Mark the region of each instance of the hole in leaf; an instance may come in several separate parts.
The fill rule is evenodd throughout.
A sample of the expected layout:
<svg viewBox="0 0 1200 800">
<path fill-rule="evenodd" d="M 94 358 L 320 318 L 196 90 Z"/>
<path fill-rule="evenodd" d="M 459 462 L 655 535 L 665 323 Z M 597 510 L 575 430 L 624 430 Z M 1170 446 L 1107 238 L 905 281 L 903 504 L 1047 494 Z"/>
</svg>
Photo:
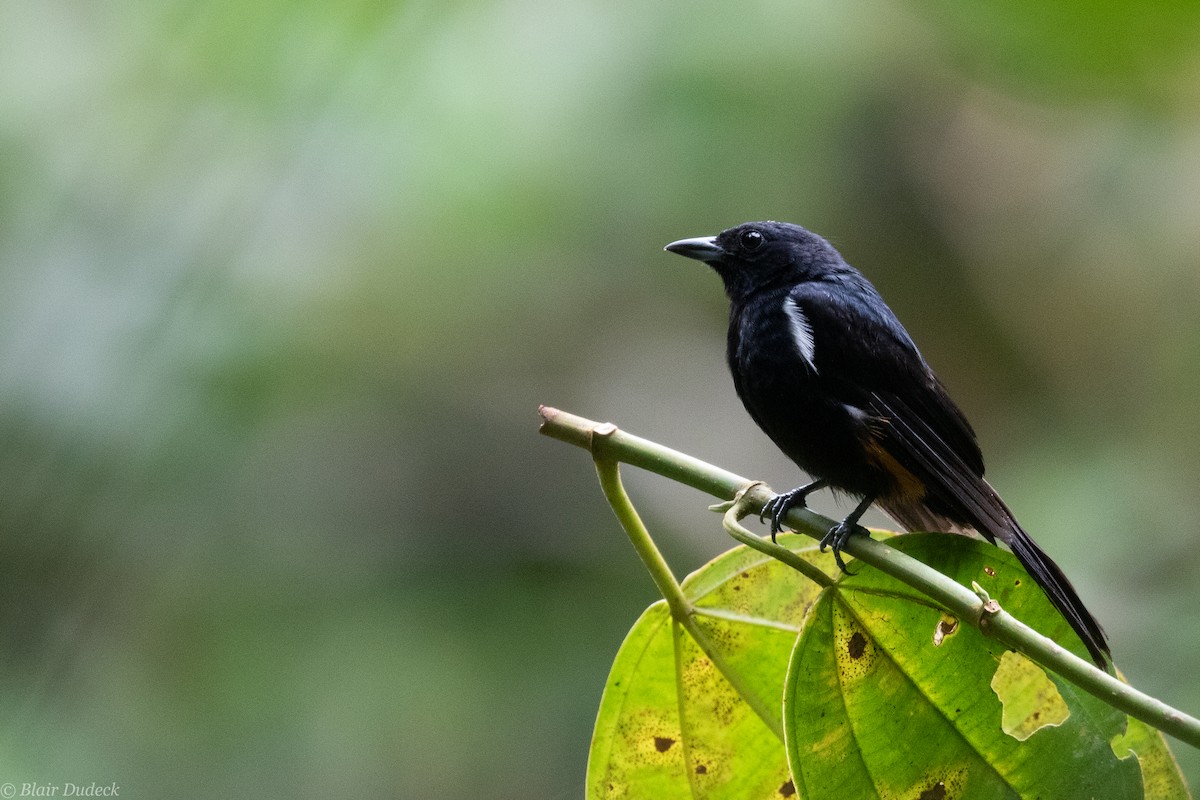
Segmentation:
<svg viewBox="0 0 1200 800">
<path fill-rule="evenodd" d="M 958 630 L 959 624 L 958 619 L 945 614 L 939 621 L 935 629 L 933 636 L 933 642 L 934 646 L 941 646 L 946 638 L 952 635 Z"/>
<path fill-rule="evenodd" d="M 1059 725 L 1070 716 L 1070 711 L 1058 689 L 1042 669 L 1024 656 L 1012 651 L 1004 653 L 990 684 L 1002 705 L 1002 728 L 1005 733 L 1022 742 L 1044 727 Z"/>
</svg>

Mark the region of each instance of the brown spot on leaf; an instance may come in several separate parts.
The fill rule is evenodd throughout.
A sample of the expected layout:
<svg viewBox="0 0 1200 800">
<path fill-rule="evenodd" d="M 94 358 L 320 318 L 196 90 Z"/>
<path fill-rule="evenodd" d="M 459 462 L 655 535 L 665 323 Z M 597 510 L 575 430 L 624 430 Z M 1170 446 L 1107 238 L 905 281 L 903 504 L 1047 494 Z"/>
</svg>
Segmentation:
<svg viewBox="0 0 1200 800">
<path fill-rule="evenodd" d="M 858 659 L 862 657 L 865 651 L 867 642 L 861 631 L 855 631 L 848 642 L 847 649 L 849 656 L 853 659 Z"/>
<path fill-rule="evenodd" d="M 990 577 L 995 577 L 996 574 L 995 569 L 989 566 L 984 566 L 984 572 Z"/>
<path fill-rule="evenodd" d="M 795 789 L 793 781 L 789 779 L 789 780 L 782 784 L 778 791 L 779 795 L 783 797 L 790 797 L 795 795 Z"/>
<path fill-rule="evenodd" d="M 657 736 L 653 738 L 655 747 L 658 752 L 665 752 L 673 746 L 675 742 L 673 738 Z"/>
<path fill-rule="evenodd" d="M 695 773 L 702 775 L 707 773 L 707 769 L 706 765 L 702 764 L 697 764 L 695 768 Z"/>
<path fill-rule="evenodd" d="M 1021 580 L 1018 578 L 1014 580 L 1014 586 L 1018 588 L 1021 584 Z"/>
<path fill-rule="evenodd" d="M 947 797 L 945 783 L 940 780 L 938 783 L 922 792 L 919 796 L 918 800 L 943 800 Z"/>
</svg>

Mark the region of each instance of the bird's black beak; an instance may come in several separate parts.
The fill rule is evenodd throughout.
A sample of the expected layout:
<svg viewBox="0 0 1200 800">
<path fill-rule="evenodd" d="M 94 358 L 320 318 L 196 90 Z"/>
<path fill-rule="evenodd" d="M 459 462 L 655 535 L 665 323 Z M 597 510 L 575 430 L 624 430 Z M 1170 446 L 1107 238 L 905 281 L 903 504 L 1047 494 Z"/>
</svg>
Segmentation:
<svg viewBox="0 0 1200 800">
<path fill-rule="evenodd" d="M 724 255 L 724 251 L 716 242 L 716 237 L 699 237 L 675 241 L 665 246 L 664 250 L 705 262 L 712 262 Z"/>
</svg>

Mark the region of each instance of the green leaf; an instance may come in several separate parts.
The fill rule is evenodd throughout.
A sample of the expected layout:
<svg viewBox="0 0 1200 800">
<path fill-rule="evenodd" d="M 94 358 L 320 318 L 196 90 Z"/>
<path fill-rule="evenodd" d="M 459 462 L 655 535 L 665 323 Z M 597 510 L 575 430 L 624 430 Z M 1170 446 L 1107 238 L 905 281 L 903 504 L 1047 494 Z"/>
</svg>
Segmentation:
<svg viewBox="0 0 1200 800">
<path fill-rule="evenodd" d="M 783 564 L 746 547 L 736 547 L 689 576 L 681 586 L 694 611 L 687 622 L 673 620 L 663 600 L 648 608 L 627 636 L 612 667 L 597 718 L 588 765 L 588 798 L 911 798 L 915 800 L 994 798 L 1189 798 L 1162 734 L 1134 721 L 934 607 L 924 595 L 860 563 L 825 591 Z M 910 534 L 888 542 L 966 584 L 976 581 L 1007 610 L 1084 656 L 1084 647 L 1010 554 L 983 542 L 942 534 Z M 801 537 L 785 535 L 779 541 L 828 574 L 837 574 L 831 559 Z"/>
<path fill-rule="evenodd" d="M 788 659 L 805 616 L 821 589 L 785 565 L 748 548 L 738 547 L 716 558 L 682 582 L 683 594 L 695 605 L 694 627 L 672 620 L 665 601 L 650 606 L 627 635 L 610 672 L 596 722 L 588 764 L 587 793 L 588 798 L 786 798 L 795 794 L 782 744 L 780 705 Z M 779 540 L 831 575 L 835 570 L 831 557 L 817 552 L 806 537 L 782 535 Z"/>
<path fill-rule="evenodd" d="M 1130 748 L 1142 748 L 1155 771 L 1155 797 L 1187 796 L 1160 735 L 1127 736 L 1127 717 L 983 635 L 977 628 L 952 620 L 916 591 L 873 569 L 862 567 L 860 573 L 840 579 L 813 607 L 792 656 L 783 702 L 788 754 L 799 793 L 807 799 L 859 797 L 908 798 L 1143 798 L 1139 759 L 1129 758 Z M 1086 657 L 1082 645 L 1012 555 L 981 541 L 942 534 L 915 534 L 894 539 L 890 544 L 969 586 L 974 580 L 1012 614 Z"/>
</svg>

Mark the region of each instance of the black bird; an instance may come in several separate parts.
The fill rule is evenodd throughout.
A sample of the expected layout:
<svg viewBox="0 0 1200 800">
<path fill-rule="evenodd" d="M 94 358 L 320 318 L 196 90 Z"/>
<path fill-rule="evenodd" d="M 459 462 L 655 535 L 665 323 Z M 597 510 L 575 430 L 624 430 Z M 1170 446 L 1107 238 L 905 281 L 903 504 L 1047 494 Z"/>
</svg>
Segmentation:
<svg viewBox="0 0 1200 800">
<path fill-rule="evenodd" d="M 974 530 L 994 544 L 998 539 L 1009 547 L 1083 641 L 1096 664 L 1105 669 L 1109 652 L 1105 635 L 1058 566 L 1031 539 L 984 477 L 984 464 L 973 429 L 872 284 L 822 238 L 796 224 L 751 221 L 710 237 L 686 239 L 667 244 L 666 250 L 708 263 L 722 278 L 731 305 L 726 354 L 738 396 L 756 423 L 790 459 L 813 477 L 813 482 L 772 498 L 764 508 L 774 538 L 790 508 L 804 505 L 808 494 L 826 487 L 863 498 L 856 507 L 821 540 L 822 549 L 830 544 L 840 567 L 846 570 L 839 551 L 871 504 L 876 503 L 905 529 L 968 533 Z"/>
</svg>

